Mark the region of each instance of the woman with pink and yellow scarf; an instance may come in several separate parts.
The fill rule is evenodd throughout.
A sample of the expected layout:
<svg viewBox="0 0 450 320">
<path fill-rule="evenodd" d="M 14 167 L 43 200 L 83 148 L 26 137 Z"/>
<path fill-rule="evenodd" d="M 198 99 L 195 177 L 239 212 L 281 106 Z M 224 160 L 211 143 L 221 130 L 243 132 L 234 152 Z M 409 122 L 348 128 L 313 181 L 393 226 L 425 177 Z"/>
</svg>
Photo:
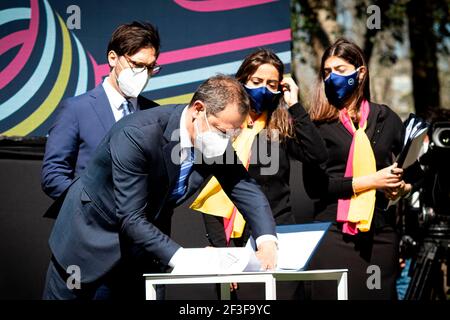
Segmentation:
<svg viewBox="0 0 450 320">
<path fill-rule="evenodd" d="M 392 161 L 402 148 L 404 132 L 403 124 L 398 115 L 385 105 L 370 102 L 369 69 L 362 50 L 356 44 L 341 38 L 326 50 L 322 58 L 318 84 L 311 104 L 310 115 L 325 142 L 328 152 L 328 161 L 323 165 L 308 164 L 304 166 L 304 177 L 305 189 L 312 198 L 317 199 L 315 206 L 315 220 L 334 222 L 313 259 L 309 268 L 316 269 L 326 269 L 341 268 L 349 269 L 349 299 L 396 299 L 395 283 L 398 265 L 398 239 L 395 229 L 395 207 L 385 210 L 388 202 L 408 193 L 412 186 L 405 182 L 407 175 Z M 322 283 L 315 282 L 312 287 L 312 299 L 333 299 L 335 294 L 335 287 Z M 371 272 L 378 272 L 371 281 Z"/>
</svg>

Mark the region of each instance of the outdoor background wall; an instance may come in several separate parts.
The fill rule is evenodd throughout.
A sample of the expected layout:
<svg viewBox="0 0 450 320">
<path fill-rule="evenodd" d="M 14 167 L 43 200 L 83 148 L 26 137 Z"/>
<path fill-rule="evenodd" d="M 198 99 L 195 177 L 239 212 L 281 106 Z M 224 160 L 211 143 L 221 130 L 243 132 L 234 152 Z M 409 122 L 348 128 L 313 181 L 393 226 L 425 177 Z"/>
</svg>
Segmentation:
<svg viewBox="0 0 450 320">
<path fill-rule="evenodd" d="M 158 27 L 162 41 L 161 53 L 157 62 L 163 66 L 162 72 L 150 80 L 144 91 L 144 95 L 162 104 L 189 102 L 191 95 L 202 81 L 217 73 L 234 74 L 245 56 L 260 46 L 269 47 L 279 54 L 289 73 L 291 60 L 290 0 L 212 0 L 202 1 L 180 0 L 131 0 L 127 1 L 55 0 L 1 0 L 0 5 L 0 135 L 11 136 L 45 136 L 54 118 L 58 103 L 64 98 L 81 94 L 95 87 L 109 71 L 106 56 L 107 44 L 112 33 L 118 25 L 136 20 L 148 21 Z"/>
</svg>

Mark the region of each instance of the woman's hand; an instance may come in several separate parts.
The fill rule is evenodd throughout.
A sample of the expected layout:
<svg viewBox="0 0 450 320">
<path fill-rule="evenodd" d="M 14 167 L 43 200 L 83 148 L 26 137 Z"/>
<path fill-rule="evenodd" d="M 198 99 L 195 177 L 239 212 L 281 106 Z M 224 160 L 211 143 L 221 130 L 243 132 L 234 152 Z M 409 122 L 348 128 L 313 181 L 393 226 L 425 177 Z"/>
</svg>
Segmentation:
<svg viewBox="0 0 450 320">
<path fill-rule="evenodd" d="M 289 77 L 290 78 L 283 78 L 283 79 L 280 84 L 282 89 L 284 99 L 289 108 L 290 107 L 297 103 L 298 103 L 299 88 L 293 79 Z"/>
<path fill-rule="evenodd" d="M 354 192 L 357 193 L 372 189 L 376 189 L 399 188 L 402 183 L 402 179 L 403 169 L 397 167 L 397 163 L 378 171 L 376 173 L 365 176 L 359 177 L 354 177 L 353 182 Z"/>
<path fill-rule="evenodd" d="M 394 188 L 399 188 L 403 182 L 402 179 L 403 169 L 397 167 L 397 163 L 378 171 L 373 175 L 375 189 L 379 189 Z"/>
<path fill-rule="evenodd" d="M 384 191 L 385 195 L 389 200 L 394 201 L 401 197 L 402 197 L 410 192 L 412 188 L 412 185 L 408 183 L 405 183 L 402 179 L 401 184 L 398 188 L 386 188 Z"/>
</svg>

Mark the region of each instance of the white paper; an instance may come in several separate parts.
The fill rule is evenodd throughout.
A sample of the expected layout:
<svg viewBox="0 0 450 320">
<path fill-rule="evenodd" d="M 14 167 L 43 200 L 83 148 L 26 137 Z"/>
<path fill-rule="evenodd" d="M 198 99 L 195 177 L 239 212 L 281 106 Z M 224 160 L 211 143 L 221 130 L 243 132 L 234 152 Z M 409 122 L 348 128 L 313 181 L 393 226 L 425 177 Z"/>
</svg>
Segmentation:
<svg viewBox="0 0 450 320">
<path fill-rule="evenodd" d="M 177 263 L 172 272 L 174 274 L 230 274 L 242 272 L 248 265 L 255 253 L 250 251 L 246 248 L 237 248 L 233 247 L 221 248 L 184 248 L 177 259 Z"/>
<path fill-rule="evenodd" d="M 305 266 L 317 245 L 324 234 L 325 231 L 319 230 L 314 231 L 305 231 L 282 233 L 277 233 L 278 243 L 278 250 L 277 271 L 288 270 L 302 270 Z M 246 247 L 254 250 L 250 241 L 249 240 Z M 245 270 L 248 271 L 258 271 L 256 270 Z"/>
<path fill-rule="evenodd" d="M 407 151 L 407 154 L 403 163 L 402 168 L 405 169 L 415 163 L 418 159 L 422 152 L 422 148 L 424 139 L 427 132 L 426 128 L 424 128 L 419 131 L 415 134 L 418 134 L 411 142 Z M 395 200 L 390 200 L 388 204 L 386 209 L 398 203 L 400 199 L 400 197 Z"/>
<path fill-rule="evenodd" d="M 279 245 L 277 269 L 284 270 L 282 269 L 291 270 L 299 270 L 304 268 L 314 250 L 324 233 L 324 231 L 304 231 L 306 232 L 284 233 L 277 233 Z"/>
<path fill-rule="evenodd" d="M 233 274 L 243 272 L 256 272 L 261 271 L 261 265 L 255 254 L 255 250 L 252 246 L 252 242 L 248 241 L 246 247 L 206 248 L 184 248 L 177 259 L 177 263 L 172 272 L 174 274 L 192 275 L 203 274 Z M 276 271 L 291 270 L 302 270 L 305 266 L 325 231 L 322 230 L 316 231 L 281 232 L 277 233 L 278 241 L 278 258 Z"/>
<path fill-rule="evenodd" d="M 415 163 L 421 153 L 421 150 L 426 133 L 427 135 L 427 130 L 423 130 L 419 135 L 412 140 L 410 145 L 408 149 L 408 152 L 402 166 L 403 170 Z"/>
</svg>

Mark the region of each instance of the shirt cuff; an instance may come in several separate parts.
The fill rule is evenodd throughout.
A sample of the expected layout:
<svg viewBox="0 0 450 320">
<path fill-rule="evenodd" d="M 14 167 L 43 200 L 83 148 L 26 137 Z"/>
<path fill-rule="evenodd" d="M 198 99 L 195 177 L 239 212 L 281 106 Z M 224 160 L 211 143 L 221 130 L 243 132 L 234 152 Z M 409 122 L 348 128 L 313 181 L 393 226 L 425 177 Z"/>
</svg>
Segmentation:
<svg viewBox="0 0 450 320">
<path fill-rule="evenodd" d="M 256 239 L 256 244 L 257 248 L 258 248 L 260 244 L 266 241 L 274 241 L 278 246 L 278 241 L 276 236 L 268 234 L 260 236 Z"/>
<path fill-rule="evenodd" d="M 176 264 L 179 259 L 180 256 L 182 251 L 183 251 L 183 248 L 179 248 L 172 257 L 169 262 L 168 265 L 173 268 Z"/>
</svg>

